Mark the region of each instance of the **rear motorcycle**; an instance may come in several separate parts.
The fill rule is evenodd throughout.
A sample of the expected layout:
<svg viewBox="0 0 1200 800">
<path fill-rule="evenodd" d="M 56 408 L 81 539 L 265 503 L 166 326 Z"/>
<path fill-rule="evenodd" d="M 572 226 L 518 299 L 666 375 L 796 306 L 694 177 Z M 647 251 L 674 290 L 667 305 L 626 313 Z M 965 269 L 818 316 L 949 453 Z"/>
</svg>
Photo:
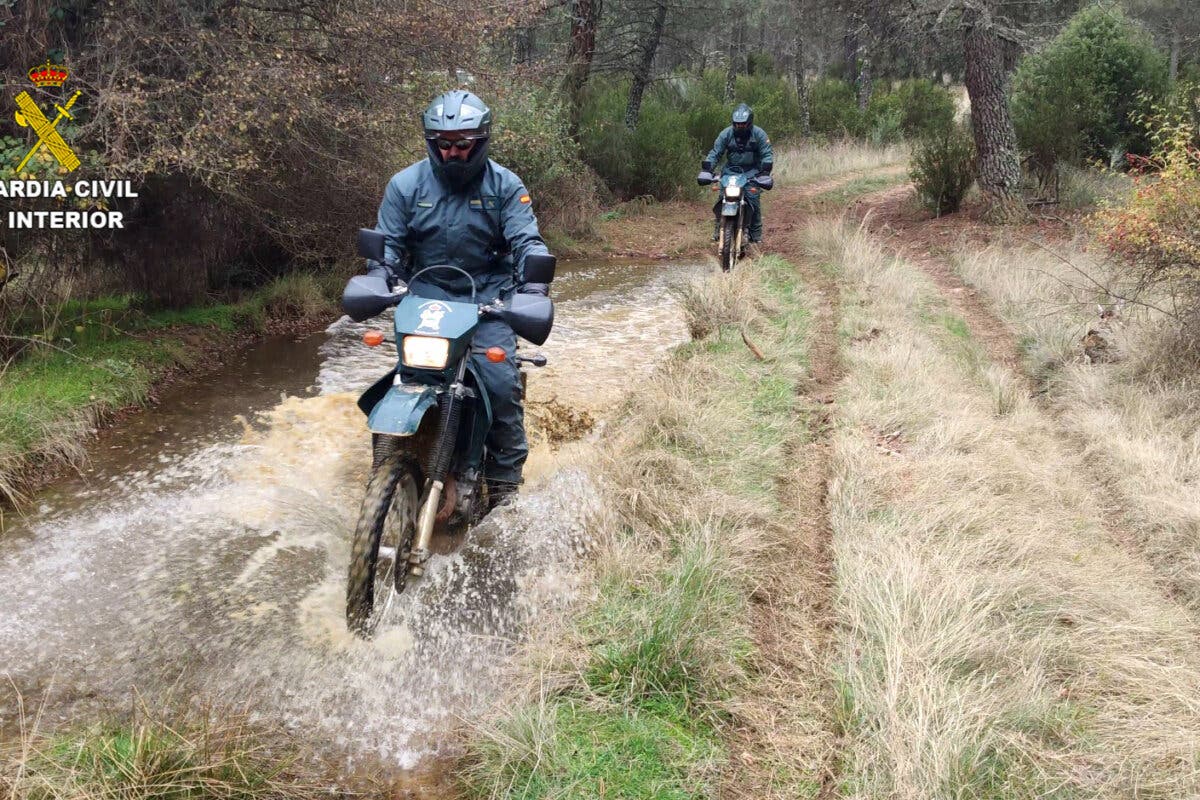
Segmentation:
<svg viewBox="0 0 1200 800">
<path fill-rule="evenodd" d="M 501 318 L 521 337 L 539 346 L 546 341 L 553 324 L 554 308 L 547 296 L 513 293 L 508 300 L 485 304 L 465 303 L 423 298 L 378 276 L 351 277 L 343 296 L 343 310 L 358 323 L 396 306 L 394 321 L 399 364 L 358 399 L 372 435 L 373 454 L 372 471 L 353 537 L 347 587 L 346 617 L 349 628 L 361 636 L 370 636 L 395 595 L 403 591 L 409 577 L 423 574 L 435 525 L 442 522 L 452 531 L 465 530 L 487 514 L 488 498 L 482 468 L 486 455 L 485 439 L 493 421 L 490 403 L 470 357 L 478 352 L 497 364 L 512 356 L 520 363 L 544 367 L 545 356 L 524 357 L 493 346 L 485 351 L 472 347 L 473 336 L 482 318 Z M 555 257 L 532 255 L 525 260 L 525 277 L 531 283 L 549 283 L 554 279 Z M 384 234 L 363 228 L 358 235 L 359 255 L 384 264 Z M 456 266 L 441 265 L 424 268 L 411 276 L 410 283 L 426 272 L 444 269 L 470 275 Z M 381 331 L 369 331 L 363 341 L 375 346 L 385 341 Z"/>
<path fill-rule="evenodd" d="M 716 176 L 703 170 L 696 179 L 699 185 L 712 185 L 713 189 L 721 192 L 719 203 L 720 209 L 717 252 L 722 271 L 730 272 L 736 261 L 745 256 L 746 231 L 751 211 L 746 195 L 773 188 L 773 179 L 768 175 L 758 175 L 750 179 L 739 173 L 727 173 Z"/>
</svg>

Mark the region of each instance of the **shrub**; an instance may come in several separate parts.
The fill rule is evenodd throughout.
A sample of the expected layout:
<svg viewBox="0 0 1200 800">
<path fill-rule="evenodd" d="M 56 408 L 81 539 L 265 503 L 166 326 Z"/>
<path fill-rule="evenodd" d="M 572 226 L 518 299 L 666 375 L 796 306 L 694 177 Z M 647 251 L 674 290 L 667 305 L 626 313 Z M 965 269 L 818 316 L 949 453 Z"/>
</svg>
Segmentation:
<svg viewBox="0 0 1200 800">
<path fill-rule="evenodd" d="M 920 140 L 913 154 L 910 176 L 916 187 L 921 202 L 938 216 L 956 211 L 974 179 L 974 143 L 970 132 L 965 126 L 951 123 L 940 131 L 927 134 Z"/>
<path fill-rule="evenodd" d="M 859 136 L 863 131 L 863 116 L 858 108 L 854 88 L 843 81 L 830 78 L 824 78 L 814 82 L 810 88 L 810 119 L 811 129 L 814 134 L 835 138 L 850 136 Z"/>
<path fill-rule="evenodd" d="M 902 82 L 890 95 L 896 99 L 896 106 L 901 112 L 900 128 L 905 137 L 916 139 L 927 134 L 932 134 L 942 131 L 954 122 L 955 114 L 955 104 L 950 92 L 945 88 L 925 79 L 913 79 Z"/>
<path fill-rule="evenodd" d="M 599 208 L 598 177 L 582 160 L 578 144 L 568 136 L 565 110 L 554 93 L 526 84 L 498 83 L 485 88 L 493 108 L 497 110 L 489 154 L 519 176 L 530 191 L 541 228 L 576 236 L 590 233 L 592 222 Z"/>
<path fill-rule="evenodd" d="M 1044 183 L 1059 162 L 1079 164 L 1091 159 L 1108 159 L 1115 150 L 1147 154 L 1149 143 L 1130 115 L 1146 105 L 1145 97 L 1162 98 L 1168 85 L 1165 60 L 1145 32 L 1117 10 L 1092 5 L 1076 14 L 1064 30 L 1042 51 L 1025 57 L 1014 76 L 1012 99 L 1013 117 L 1018 139 Z"/>
<path fill-rule="evenodd" d="M 647 194 L 662 199 L 677 196 L 690 186 L 703 152 L 702 147 L 687 132 L 687 116 L 671 98 L 675 90 L 668 86 L 656 85 L 645 93 L 637 129 L 631 131 L 624 125 L 625 109 L 628 93 L 628 81 L 595 82 L 591 89 L 583 110 L 581 129 L 582 150 L 585 158 L 616 195 L 626 198 Z"/>
<path fill-rule="evenodd" d="M 582 148 L 586 159 L 616 195 L 626 198 L 647 194 L 663 200 L 689 191 L 698 165 L 721 130 L 730 125 L 730 115 L 736 103 L 747 102 L 754 110 L 756 124 L 764 128 L 773 140 L 786 139 L 799 129 L 799 108 L 795 93 L 784 79 L 770 75 L 738 76 L 735 104 L 724 101 L 724 75 L 712 69 L 698 79 L 681 75 L 652 85 L 644 97 L 637 129 L 631 132 L 624 124 L 629 81 L 594 81 L 585 103 L 581 127 Z"/>
<path fill-rule="evenodd" d="M 1128 266 L 1139 291 L 1151 290 L 1169 297 L 1187 335 L 1184 342 L 1193 355 L 1200 352 L 1200 334 L 1196 333 L 1200 320 L 1200 130 L 1188 116 L 1161 107 L 1144 122 L 1155 147 L 1153 155 L 1142 164 L 1157 171 L 1154 175 L 1136 177 L 1137 188 L 1127 205 L 1102 211 L 1093 217 L 1092 224 L 1101 242 Z M 1200 89 L 1192 87 L 1193 97 L 1200 97 Z"/>
</svg>

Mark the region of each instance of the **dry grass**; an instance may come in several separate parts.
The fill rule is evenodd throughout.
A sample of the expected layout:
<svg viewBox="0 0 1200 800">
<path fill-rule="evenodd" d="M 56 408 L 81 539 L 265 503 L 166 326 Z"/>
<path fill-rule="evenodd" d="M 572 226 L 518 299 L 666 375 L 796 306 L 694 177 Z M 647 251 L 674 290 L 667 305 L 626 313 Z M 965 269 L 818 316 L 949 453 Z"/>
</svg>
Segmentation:
<svg viewBox="0 0 1200 800">
<path fill-rule="evenodd" d="M 1105 480 L 1109 493 L 1101 503 L 1121 515 L 1163 582 L 1196 614 L 1200 612 L 1200 380 L 1167 359 L 1161 344 L 1171 336 L 1159 316 L 1146 309 L 1131 310 L 1112 332 L 1113 345 L 1121 359 L 1117 364 L 1085 364 L 1079 343 L 1082 334 L 1097 322 L 1096 302 L 1108 300 L 1094 286 L 1114 283 L 1105 266 L 1077 247 L 1068 248 L 1061 258 L 1043 249 L 1007 243 L 974 252 L 962 252 L 954 261 L 959 272 L 995 303 L 997 309 L 1027 341 L 1034 370 L 1045 378 L 1060 419 L 1079 443 L 1080 454 Z"/>
<path fill-rule="evenodd" d="M 773 173 L 777 180 L 790 185 L 798 185 L 849 173 L 869 171 L 905 163 L 909 155 L 907 147 L 900 145 L 878 147 L 851 140 L 844 140 L 825 145 L 805 144 L 784 149 L 776 155 L 777 168 Z"/>
<path fill-rule="evenodd" d="M 1147 567 L 1105 539 L 1103 513 L 1079 453 L 1067 450 L 1053 420 L 1025 396 L 1014 377 L 989 363 L 979 347 L 952 324 L 935 290 L 916 269 L 888 258 L 861 233 L 814 228 L 808 232 L 816 252 L 842 270 L 849 282 L 843 302 L 848 374 L 839 393 L 840 424 L 832 439 L 835 471 L 829 498 L 838 582 L 840 721 L 846 737 L 840 790 L 847 797 L 928 798 L 1179 798 L 1200 794 L 1200 655 L 1196 628 L 1177 605 L 1158 591 Z"/>
</svg>

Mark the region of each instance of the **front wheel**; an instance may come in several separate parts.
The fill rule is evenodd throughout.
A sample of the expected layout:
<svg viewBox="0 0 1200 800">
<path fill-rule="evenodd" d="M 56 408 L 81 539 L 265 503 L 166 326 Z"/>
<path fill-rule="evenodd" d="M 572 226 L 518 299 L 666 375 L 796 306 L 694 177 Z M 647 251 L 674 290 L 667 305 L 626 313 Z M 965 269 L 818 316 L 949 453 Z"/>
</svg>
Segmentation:
<svg viewBox="0 0 1200 800">
<path fill-rule="evenodd" d="M 359 636 L 369 637 L 386 612 L 395 593 L 403 591 L 409 574 L 409 559 L 415 534 L 420 492 L 420 470 L 414 462 L 399 453 L 392 453 L 375 465 L 360 512 L 352 543 L 347 588 L 346 616 L 348 627 Z"/>
<path fill-rule="evenodd" d="M 721 269 L 727 273 L 732 269 L 737 258 L 737 221 L 737 217 L 723 217 L 720 256 Z"/>
</svg>

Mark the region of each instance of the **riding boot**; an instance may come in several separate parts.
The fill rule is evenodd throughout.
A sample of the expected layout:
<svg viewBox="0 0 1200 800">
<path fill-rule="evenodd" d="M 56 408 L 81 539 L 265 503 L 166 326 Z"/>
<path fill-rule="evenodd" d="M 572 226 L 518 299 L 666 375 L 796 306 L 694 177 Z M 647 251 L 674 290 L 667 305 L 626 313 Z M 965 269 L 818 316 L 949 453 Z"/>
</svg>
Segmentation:
<svg viewBox="0 0 1200 800">
<path fill-rule="evenodd" d="M 718 241 L 720 236 L 721 221 L 720 217 L 714 218 L 713 231 L 711 239 L 714 243 Z"/>
</svg>

